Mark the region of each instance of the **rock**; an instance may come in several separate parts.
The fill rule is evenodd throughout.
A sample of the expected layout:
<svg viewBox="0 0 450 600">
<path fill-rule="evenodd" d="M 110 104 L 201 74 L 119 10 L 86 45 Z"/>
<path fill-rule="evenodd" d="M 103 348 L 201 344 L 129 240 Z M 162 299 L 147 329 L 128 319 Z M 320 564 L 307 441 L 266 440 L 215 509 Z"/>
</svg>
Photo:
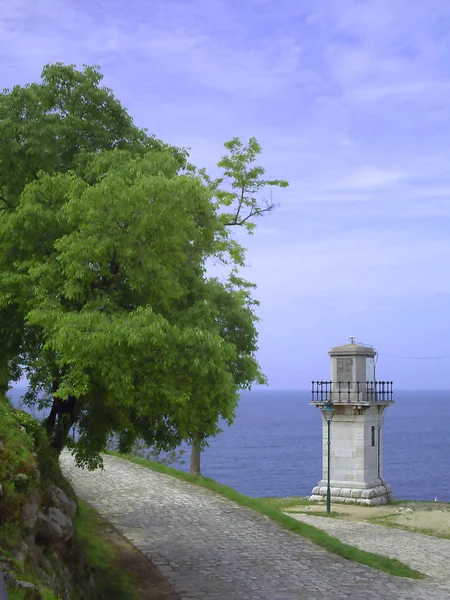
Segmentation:
<svg viewBox="0 0 450 600">
<path fill-rule="evenodd" d="M 354 498 L 359 498 L 361 497 L 362 491 L 361 489 L 352 489 L 351 492 L 351 497 Z"/>
<path fill-rule="evenodd" d="M 25 590 L 24 600 L 42 600 L 42 596 L 37 587 L 33 584 L 29 582 L 23 581 L 15 581 L 15 587 Z"/>
<path fill-rule="evenodd" d="M 4 580 L 6 585 L 13 586 L 16 584 L 16 580 L 11 573 L 7 570 L 3 570 Z"/>
<path fill-rule="evenodd" d="M 369 506 L 371 505 L 371 501 L 370 499 L 358 498 L 357 500 L 357 504 L 359 504 Z"/>
<path fill-rule="evenodd" d="M 346 499 L 346 498 L 339 496 L 331 496 L 331 503 L 344 503 Z"/>
<path fill-rule="evenodd" d="M 386 496 L 387 493 L 386 486 L 378 486 L 374 488 L 375 492 L 375 496 Z"/>
<path fill-rule="evenodd" d="M 376 495 L 374 487 L 369 489 L 363 490 L 361 496 L 362 499 L 370 499 L 374 497 Z"/>
<path fill-rule="evenodd" d="M 351 497 L 351 489 L 349 488 L 341 488 L 340 492 L 340 496 L 347 497 Z"/>
<path fill-rule="evenodd" d="M 68 517 L 59 509 L 54 507 L 50 507 L 47 515 L 40 511 L 38 514 L 37 523 L 36 540 L 44 541 L 53 544 L 60 544 L 65 542 L 70 539 L 73 533 L 73 525 L 72 520 Z"/>
<path fill-rule="evenodd" d="M 315 486 L 317 487 L 314 487 L 312 491 L 312 495 L 319 495 L 320 491 L 320 487 L 319 486 Z"/>
<path fill-rule="evenodd" d="M 323 500 L 323 496 L 315 494 L 314 494 L 309 497 L 309 499 L 310 501 L 315 502 L 322 502 Z"/>
<path fill-rule="evenodd" d="M 22 541 L 20 544 L 19 550 L 14 553 L 16 560 L 20 561 L 20 562 L 24 563 L 28 555 L 29 551 L 27 544 Z"/>
<path fill-rule="evenodd" d="M 62 489 L 52 484 L 49 488 L 48 492 L 48 496 L 50 504 L 55 507 L 62 511 L 71 518 L 75 517 L 77 508 L 75 501 L 69 498 Z"/>
<path fill-rule="evenodd" d="M 376 506 L 384 504 L 388 503 L 387 502 L 387 497 L 385 496 L 380 496 L 376 497 L 373 497 L 371 500 L 371 506 Z"/>
<path fill-rule="evenodd" d="M 21 512 L 21 519 L 25 529 L 31 530 L 35 527 L 37 520 L 38 513 L 41 507 L 41 497 L 37 489 L 32 491 L 27 498 Z"/>
</svg>

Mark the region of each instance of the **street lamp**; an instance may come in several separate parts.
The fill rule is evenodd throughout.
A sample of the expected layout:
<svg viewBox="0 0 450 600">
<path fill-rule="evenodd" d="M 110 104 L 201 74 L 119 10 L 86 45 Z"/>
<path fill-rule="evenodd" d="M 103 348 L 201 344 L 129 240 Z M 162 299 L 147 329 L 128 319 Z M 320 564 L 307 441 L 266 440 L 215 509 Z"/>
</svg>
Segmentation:
<svg viewBox="0 0 450 600">
<path fill-rule="evenodd" d="M 331 513 L 331 500 L 330 477 L 330 466 L 331 444 L 330 428 L 333 415 L 335 411 L 331 399 L 326 402 L 326 403 L 321 409 L 324 416 L 327 422 L 327 442 L 328 450 L 327 457 L 328 455 L 327 468 L 327 505 L 326 507 L 327 513 Z"/>
</svg>

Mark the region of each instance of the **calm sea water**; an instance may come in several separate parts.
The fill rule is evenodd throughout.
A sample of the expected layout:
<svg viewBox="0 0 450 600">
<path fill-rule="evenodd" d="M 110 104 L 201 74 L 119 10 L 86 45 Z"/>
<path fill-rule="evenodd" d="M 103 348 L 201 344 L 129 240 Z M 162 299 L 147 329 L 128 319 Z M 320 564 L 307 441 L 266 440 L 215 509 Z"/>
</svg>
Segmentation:
<svg viewBox="0 0 450 600">
<path fill-rule="evenodd" d="M 242 393 L 235 423 L 214 439 L 202 455 L 202 473 L 249 496 L 307 496 L 321 477 L 321 421 L 319 409 L 309 405 L 310 393 L 306 391 L 274 391 L 269 389 Z M 386 410 L 384 424 L 384 472 L 386 481 L 392 486 L 395 496 L 400 499 L 413 499 L 450 501 L 450 392 L 398 391 L 394 396 L 396 402 Z M 9 393 L 16 403 L 20 392 L 13 391 Z M 188 464 L 178 466 L 187 471 Z M 187 464 L 190 456 L 186 452 Z"/>
</svg>

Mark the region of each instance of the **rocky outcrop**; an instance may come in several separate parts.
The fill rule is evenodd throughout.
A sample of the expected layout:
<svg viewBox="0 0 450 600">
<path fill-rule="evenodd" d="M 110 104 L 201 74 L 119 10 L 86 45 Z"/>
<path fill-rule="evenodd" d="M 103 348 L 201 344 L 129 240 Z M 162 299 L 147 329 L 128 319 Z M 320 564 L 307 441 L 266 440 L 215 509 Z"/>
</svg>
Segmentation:
<svg viewBox="0 0 450 600">
<path fill-rule="evenodd" d="M 72 537 L 73 529 L 73 524 L 72 520 L 75 516 L 76 512 L 76 503 L 66 495 L 62 489 L 53 484 L 48 488 L 45 499 L 35 488 L 26 498 L 21 513 L 21 518 L 23 526 L 29 533 L 34 532 L 36 540 L 56 545 L 67 542 Z"/>
<path fill-rule="evenodd" d="M 73 524 L 71 518 L 66 515 L 59 509 L 54 507 L 46 508 L 46 512 L 39 512 L 37 516 L 36 541 L 39 542 L 43 542 L 54 546 L 63 544 L 69 540 L 72 536 L 73 530 Z"/>
<path fill-rule="evenodd" d="M 40 509 L 42 505 L 42 500 L 41 495 L 37 489 L 31 491 L 29 495 L 25 499 L 24 505 L 21 512 L 21 520 L 26 531 L 30 532 L 34 530 L 37 522 L 37 517 Z"/>
<path fill-rule="evenodd" d="M 77 507 L 75 502 L 60 488 L 52 483 L 45 492 L 41 492 L 37 489 L 32 490 L 25 498 L 21 514 L 22 527 L 26 541 L 22 541 L 14 554 L 16 561 L 23 565 L 27 561 L 32 562 L 35 570 L 39 573 L 42 580 L 53 587 L 55 583 L 53 566 L 45 556 L 43 550 L 50 547 L 61 557 L 67 557 L 73 553 L 73 548 L 71 542 L 73 534 L 73 519 L 76 514 Z M 38 588 L 33 584 L 23 580 L 23 576 L 17 568 L 17 564 L 10 559 L 0 555 L 0 565 L 3 571 L 7 585 L 25 590 L 25 598 L 36 599 L 41 598 Z M 61 566 L 62 581 L 56 584 L 60 597 L 66 598 L 70 597 L 69 591 L 72 586 L 71 580 L 73 576 L 72 570 Z"/>
<path fill-rule="evenodd" d="M 77 506 L 74 500 L 70 499 L 63 491 L 62 489 L 53 484 L 48 488 L 48 496 L 49 506 L 52 506 L 58 509 L 71 518 L 74 518 L 76 514 Z"/>
</svg>

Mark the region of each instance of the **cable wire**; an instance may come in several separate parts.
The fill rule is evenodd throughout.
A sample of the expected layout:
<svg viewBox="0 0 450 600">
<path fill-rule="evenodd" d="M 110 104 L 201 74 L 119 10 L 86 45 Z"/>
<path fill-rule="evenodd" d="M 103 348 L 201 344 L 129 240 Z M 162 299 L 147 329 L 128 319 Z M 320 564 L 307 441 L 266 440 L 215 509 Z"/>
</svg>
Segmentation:
<svg viewBox="0 0 450 600">
<path fill-rule="evenodd" d="M 361 342 L 357 342 L 357 344 L 372 347 L 376 354 L 375 365 L 379 355 L 380 356 L 395 358 L 411 360 L 428 360 L 443 359 L 450 358 L 450 356 L 440 356 L 418 357 L 404 356 L 392 355 L 378 352 L 373 345 L 369 344 L 365 344 Z"/>
<path fill-rule="evenodd" d="M 443 359 L 450 358 L 450 356 L 438 356 L 420 357 L 400 356 L 381 353 L 381 356 L 403 359 L 412 360 L 430 360 Z"/>
</svg>

